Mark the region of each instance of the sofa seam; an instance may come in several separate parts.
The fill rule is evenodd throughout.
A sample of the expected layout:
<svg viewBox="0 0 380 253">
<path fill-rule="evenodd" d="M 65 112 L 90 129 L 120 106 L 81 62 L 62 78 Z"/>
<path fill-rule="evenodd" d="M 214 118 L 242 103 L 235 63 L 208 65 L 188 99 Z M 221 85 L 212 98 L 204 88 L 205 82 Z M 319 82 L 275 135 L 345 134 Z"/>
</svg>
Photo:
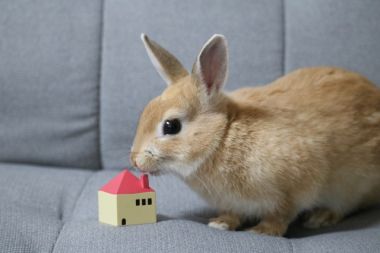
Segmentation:
<svg viewBox="0 0 380 253">
<path fill-rule="evenodd" d="M 102 101 L 101 103 L 102 99 L 101 100 L 102 95 L 103 71 L 103 56 L 104 48 L 103 50 L 104 40 L 104 25 L 105 17 L 104 19 L 105 11 L 105 1 L 107 0 L 102 0 L 101 3 L 100 23 L 99 42 L 99 55 L 98 76 L 98 109 L 97 107 L 98 113 L 98 144 L 97 142 L 98 148 L 98 154 L 100 169 L 104 169 L 103 155 L 102 148 Z"/>
<path fill-rule="evenodd" d="M 292 240 L 291 239 L 287 241 L 289 241 L 290 248 L 292 253 L 296 252 L 295 251 L 295 248 Z"/>
<path fill-rule="evenodd" d="M 286 14 L 286 0 L 282 0 L 282 40 L 282 60 L 281 58 L 282 64 L 282 75 L 285 75 L 286 71 L 286 67 L 287 53 L 286 54 L 287 48 L 287 35 L 286 28 L 287 30 Z"/>
<path fill-rule="evenodd" d="M 57 246 L 57 241 L 59 240 L 61 233 L 66 223 L 62 220 L 61 219 L 62 223 L 62 224 L 59 230 L 53 245 L 52 247 L 52 251 L 51 252 L 53 253 L 55 250 L 56 244 Z"/>
<path fill-rule="evenodd" d="M 67 222 L 71 220 L 74 212 L 78 203 L 78 202 L 82 195 L 86 186 L 91 178 L 97 173 L 93 172 L 89 172 L 90 174 L 86 179 L 83 184 L 74 203 L 70 217 L 70 218 L 65 221 L 62 218 L 62 225 L 59 230 L 55 241 L 52 248 L 52 253 L 55 251 L 55 248 L 60 237 L 61 233 Z"/>
</svg>

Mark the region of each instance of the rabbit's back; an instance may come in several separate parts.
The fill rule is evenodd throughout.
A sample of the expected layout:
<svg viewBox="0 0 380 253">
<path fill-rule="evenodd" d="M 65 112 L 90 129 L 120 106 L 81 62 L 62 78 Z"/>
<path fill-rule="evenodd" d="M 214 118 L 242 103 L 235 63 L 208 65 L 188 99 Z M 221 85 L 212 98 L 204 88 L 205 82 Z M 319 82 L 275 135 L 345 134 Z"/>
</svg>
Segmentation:
<svg viewBox="0 0 380 253">
<path fill-rule="evenodd" d="M 380 90 L 368 80 L 358 74 L 337 68 L 322 67 L 318 68 L 306 68 L 295 71 L 266 86 L 254 88 L 244 88 L 233 92 L 229 95 L 238 103 L 245 106 L 259 108 L 267 111 L 270 116 L 265 124 L 271 126 L 266 128 L 265 138 L 259 138 L 257 142 L 262 143 L 262 147 L 269 146 L 270 140 L 275 142 L 276 146 L 280 149 L 289 151 L 289 157 L 293 154 L 304 154 L 308 150 L 310 160 L 321 160 L 316 163 L 303 163 L 304 170 L 322 174 L 325 182 L 323 189 L 319 191 L 320 201 L 324 205 L 332 206 L 336 205 L 340 209 L 349 209 L 353 206 L 368 204 L 380 201 Z M 270 150 L 261 149 L 263 156 L 267 156 L 273 149 Z M 324 164 L 327 166 L 319 166 L 314 168 L 316 164 Z M 326 203 L 327 199 L 334 203 Z M 272 138 L 267 136 L 277 136 Z"/>
<path fill-rule="evenodd" d="M 368 114 L 375 112 L 380 112 L 380 90 L 368 80 L 359 74 L 338 68 L 328 67 L 313 67 L 300 69 L 282 77 L 270 84 L 265 86 L 254 88 L 245 88 L 234 91 L 231 95 L 237 98 L 246 99 L 248 103 L 263 107 L 276 107 L 284 109 L 295 110 L 299 112 L 308 112 L 317 111 L 329 114 L 334 113 L 348 113 L 356 111 Z"/>
<path fill-rule="evenodd" d="M 249 106 L 265 109 L 273 115 L 270 123 L 278 125 L 274 128 L 295 128 L 295 132 L 308 137 L 320 140 L 323 144 L 326 152 L 331 156 L 330 163 L 343 160 L 348 161 L 351 156 L 364 158 L 356 160 L 361 162 L 365 161 L 373 163 L 380 169 L 380 90 L 368 80 L 359 74 L 338 68 L 327 67 L 302 68 L 282 77 L 268 85 L 255 88 L 244 88 L 231 93 L 231 97 L 240 103 Z"/>
</svg>

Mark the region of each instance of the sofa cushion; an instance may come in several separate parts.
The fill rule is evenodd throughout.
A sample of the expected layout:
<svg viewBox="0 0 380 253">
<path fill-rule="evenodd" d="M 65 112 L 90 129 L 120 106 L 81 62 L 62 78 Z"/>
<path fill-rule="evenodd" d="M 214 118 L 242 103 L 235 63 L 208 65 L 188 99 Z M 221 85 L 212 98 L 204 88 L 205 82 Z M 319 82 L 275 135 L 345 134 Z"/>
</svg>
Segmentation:
<svg viewBox="0 0 380 253">
<path fill-rule="evenodd" d="M 211 1 L 193 0 L 177 1 L 151 0 L 135 1 L 113 0 L 105 2 L 102 63 L 101 108 L 101 132 L 102 156 L 105 168 L 110 169 L 120 168 L 128 164 L 128 153 L 132 143 L 137 121 L 140 113 L 148 101 L 162 92 L 166 85 L 155 70 L 146 53 L 139 36 L 143 31 L 178 57 L 185 66 L 190 69 L 203 44 L 215 33 L 223 33 L 229 41 L 230 63 L 229 80 L 225 88 L 232 89 L 246 85 L 253 85 L 269 82 L 282 74 L 282 0 L 237 1 L 219 0 Z"/>
<path fill-rule="evenodd" d="M 158 222 L 154 224 L 118 227 L 98 223 L 97 190 L 119 172 L 113 171 L 89 172 L 78 170 L 68 170 L 49 168 L 40 168 L 31 166 L 0 164 L 0 247 L 3 252 L 177 252 L 362 252 L 376 252 L 380 247 L 380 207 L 355 214 L 335 226 L 316 230 L 303 229 L 296 223 L 291 226 L 285 238 L 258 235 L 242 231 L 221 231 L 211 228 L 206 225 L 209 218 L 217 213 L 177 178 L 172 176 L 150 177 L 150 184 L 157 192 L 157 204 Z"/>
<path fill-rule="evenodd" d="M 263 252 L 268 249 L 272 252 L 290 252 L 290 245 L 287 239 L 264 236 L 255 236 L 247 232 L 229 232 L 212 229 L 205 225 L 210 217 L 216 212 L 211 208 L 175 176 L 150 177 L 150 186 L 155 189 L 157 196 L 157 205 L 158 223 L 123 227 L 116 227 L 98 223 L 97 202 L 97 190 L 119 172 L 103 171 L 93 175 L 88 182 L 73 212 L 72 219 L 65 224 L 56 243 L 55 252 Z"/>
<path fill-rule="evenodd" d="M 80 170 L 50 169 L 39 167 L 22 165 L 0 164 L 0 252 L 51 252 L 64 222 L 70 217 L 75 203 L 90 173 Z"/>
<path fill-rule="evenodd" d="M 373 209 L 354 215 L 336 226 L 317 230 L 304 229 L 296 223 L 292 225 L 286 238 L 264 236 L 241 231 L 236 232 L 226 231 L 220 231 L 206 226 L 208 219 L 217 213 L 193 192 L 178 178 L 172 176 L 150 177 L 150 185 L 156 190 L 157 196 L 158 222 L 154 224 L 123 227 L 115 227 L 97 223 L 97 198 L 96 191 L 106 182 L 119 172 L 103 171 L 95 174 L 91 177 L 78 200 L 71 219 L 64 226 L 55 247 L 55 252 L 194 252 L 374 252 L 380 247 L 380 216 L 379 209 Z"/>
<path fill-rule="evenodd" d="M 61 1 L 41 0 L 33 1 L 22 0 L 18 1 L 0 1 L 0 144 L 0 162 L 30 163 L 60 166 L 69 166 L 95 169 L 100 167 L 98 144 L 98 97 L 101 18 L 101 0 L 75 0 Z"/>
</svg>

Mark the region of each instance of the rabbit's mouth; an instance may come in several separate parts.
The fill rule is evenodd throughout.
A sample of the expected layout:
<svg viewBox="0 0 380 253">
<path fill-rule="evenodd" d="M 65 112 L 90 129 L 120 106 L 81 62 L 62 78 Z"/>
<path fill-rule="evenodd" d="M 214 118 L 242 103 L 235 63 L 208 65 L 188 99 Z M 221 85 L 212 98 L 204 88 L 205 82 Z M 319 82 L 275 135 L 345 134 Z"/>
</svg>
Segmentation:
<svg viewBox="0 0 380 253">
<path fill-rule="evenodd" d="M 143 159 L 144 162 L 140 164 L 139 163 L 137 167 L 141 172 L 146 173 L 147 173 L 153 176 L 158 176 L 163 174 L 163 171 L 157 167 L 156 161 L 152 161 L 151 159 Z"/>
</svg>

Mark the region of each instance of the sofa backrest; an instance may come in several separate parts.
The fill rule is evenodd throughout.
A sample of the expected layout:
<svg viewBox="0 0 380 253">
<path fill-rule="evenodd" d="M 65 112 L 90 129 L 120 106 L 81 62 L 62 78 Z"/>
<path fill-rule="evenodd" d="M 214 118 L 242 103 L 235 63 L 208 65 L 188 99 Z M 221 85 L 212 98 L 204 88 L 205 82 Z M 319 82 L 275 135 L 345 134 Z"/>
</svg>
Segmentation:
<svg viewBox="0 0 380 253">
<path fill-rule="evenodd" d="M 231 90 L 243 86 L 267 83 L 296 68 L 317 65 L 334 65 L 360 72 L 376 83 L 380 84 L 380 0 L 234 0 L 180 0 L 66 0 L 41 0 L 33 1 L 0 1 L 0 162 L 18 162 L 89 168 L 120 169 L 129 165 L 128 157 L 139 115 L 148 101 L 161 93 L 165 85 L 151 64 L 140 39 L 140 33 L 145 33 L 175 54 L 189 70 L 204 42 L 215 33 L 222 33 L 228 38 L 230 55 L 230 73 L 226 88 Z"/>
<path fill-rule="evenodd" d="M 243 86 L 268 83 L 287 72 L 303 66 L 326 65 L 336 65 L 360 72 L 380 85 L 380 0 L 257 0 L 253 1 L 239 0 L 217 0 L 213 1 L 193 0 L 178 1 L 174 0 L 152 0 L 134 1 L 114 0 L 105 2 L 103 41 L 101 101 L 101 144 L 103 163 L 105 168 L 120 168 L 128 164 L 128 152 L 132 143 L 139 114 L 149 100 L 161 93 L 165 85 L 151 63 L 140 40 L 140 32 L 145 33 L 175 54 L 187 68 L 190 68 L 203 43 L 214 33 L 223 33 L 229 41 L 230 62 L 230 71 L 226 89 L 233 89 Z"/>
<path fill-rule="evenodd" d="M 0 1 L 0 162 L 32 163 L 36 164 L 88 168 L 100 168 L 99 152 L 98 111 L 100 53 L 102 4 L 100 0 L 71 0 L 59 1 L 41 0 L 33 1 L 22 0 L 18 1 Z"/>
</svg>

